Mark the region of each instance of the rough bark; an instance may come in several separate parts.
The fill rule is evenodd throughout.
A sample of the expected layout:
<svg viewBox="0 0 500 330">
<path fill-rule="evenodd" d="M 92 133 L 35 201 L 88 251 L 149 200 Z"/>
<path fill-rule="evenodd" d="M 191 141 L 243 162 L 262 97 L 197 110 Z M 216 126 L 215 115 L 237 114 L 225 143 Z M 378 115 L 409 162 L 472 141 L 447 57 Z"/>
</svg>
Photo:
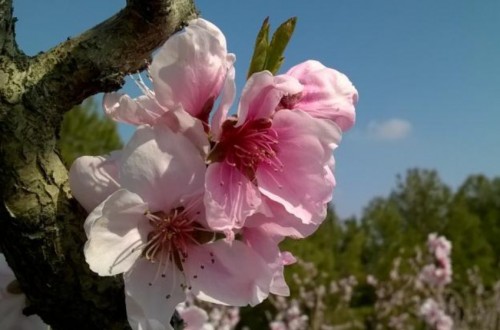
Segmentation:
<svg viewBox="0 0 500 330">
<path fill-rule="evenodd" d="M 192 0 L 128 0 L 126 7 L 114 16 L 80 35 L 34 57 L 25 56 L 16 46 L 12 10 L 12 0 L 0 0 L 0 240 L 0 248 L 14 271 L 29 301 L 28 313 L 37 313 L 54 329 L 128 329 L 124 306 L 123 285 L 120 277 L 99 278 L 89 270 L 83 256 L 85 237 L 82 226 L 86 215 L 70 194 L 66 170 L 57 153 L 56 140 L 64 112 L 95 93 L 116 90 L 123 84 L 126 75 L 144 68 L 153 50 L 197 14 Z"/>
</svg>

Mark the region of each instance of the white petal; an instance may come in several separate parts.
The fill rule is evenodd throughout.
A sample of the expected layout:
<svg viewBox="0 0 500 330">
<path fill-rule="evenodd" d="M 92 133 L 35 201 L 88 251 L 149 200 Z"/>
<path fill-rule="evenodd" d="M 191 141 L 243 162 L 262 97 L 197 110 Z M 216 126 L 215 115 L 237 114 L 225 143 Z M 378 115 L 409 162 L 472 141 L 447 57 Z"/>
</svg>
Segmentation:
<svg viewBox="0 0 500 330">
<path fill-rule="evenodd" d="M 101 216 L 97 218 L 91 213 L 87 220 L 94 222 L 90 225 L 85 225 L 88 229 L 88 240 L 85 245 L 84 250 L 86 260 L 92 270 L 102 276 L 115 275 L 127 271 L 141 254 L 141 249 L 136 248 L 146 242 L 150 226 L 144 214 L 148 207 L 139 196 L 126 190 L 122 189 L 111 195 L 108 199 L 104 201 L 102 209 L 98 208 L 95 212 L 102 212 Z"/>
<path fill-rule="evenodd" d="M 193 292 L 197 298 L 210 302 L 235 306 L 255 305 L 267 298 L 273 276 L 273 271 L 256 252 L 241 242 L 236 240 L 231 242 L 223 241 L 217 241 L 213 243 L 190 247 L 184 268 Z"/>
<path fill-rule="evenodd" d="M 104 95 L 103 102 L 103 107 L 105 112 L 108 117 L 116 121 L 135 125 L 148 124 L 153 124 L 158 117 L 164 112 L 159 105 L 155 104 L 156 101 L 147 96 L 142 96 L 136 99 L 132 99 L 129 95 L 113 92 Z"/>
<path fill-rule="evenodd" d="M 182 133 L 175 133 L 166 126 L 159 124 L 152 127 L 146 126 L 139 127 L 134 135 L 123 151 L 123 163 L 120 173 L 120 180 L 123 187 L 141 196 L 143 200 L 147 202 L 152 212 L 160 210 L 167 211 L 177 206 L 181 197 L 203 189 L 205 172 L 206 169 L 204 159 L 197 148 Z"/>
<path fill-rule="evenodd" d="M 69 172 L 69 181 L 72 194 L 87 211 L 91 211 L 112 193 L 121 187 L 118 182 L 118 165 L 121 155 L 121 151 L 113 151 L 110 155 L 100 156 L 85 156 L 77 158 L 72 165 Z"/>
<path fill-rule="evenodd" d="M 130 325 L 134 329 L 147 330 L 158 330 L 173 329 L 170 325 L 170 321 L 175 309 L 176 305 L 185 300 L 185 293 L 181 286 L 184 282 L 183 274 L 174 266 L 165 270 L 165 278 L 161 276 L 158 270 L 158 264 L 154 264 L 144 258 L 140 258 L 136 263 L 132 269 L 124 275 L 126 299 L 127 314 Z"/>
</svg>

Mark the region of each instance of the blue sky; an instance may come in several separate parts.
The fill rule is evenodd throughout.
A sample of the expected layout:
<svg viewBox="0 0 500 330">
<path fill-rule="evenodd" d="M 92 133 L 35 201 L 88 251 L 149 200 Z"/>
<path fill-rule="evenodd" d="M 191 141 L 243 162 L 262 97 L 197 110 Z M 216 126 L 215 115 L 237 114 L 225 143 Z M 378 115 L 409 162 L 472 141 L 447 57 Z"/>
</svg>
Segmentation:
<svg viewBox="0 0 500 330">
<path fill-rule="evenodd" d="M 334 198 L 335 208 L 342 217 L 358 213 L 375 195 L 386 195 L 395 184 L 395 175 L 413 167 L 436 169 L 446 183 L 456 188 L 469 174 L 483 173 L 489 176 L 500 176 L 500 36 L 500 0 L 424 0 L 412 1 L 390 0 L 308 0 L 241 1 L 227 0 L 199 0 L 197 4 L 203 17 L 218 25 L 226 35 L 229 50 L 237 55 L 237 85 L 242 90 L 256 32 L 265 17 L 269 15 L 273 29 L 290 16 L 299 16 L 296 31 L 286 53 L 285 69 L 307 59 L 316 59 L 348 75 L 360 92 L 356 126 L 346 134 L 336 154 L 336 175 L 338 183 Z M 81 1 L 53 0 L 42 1 L 14 0 L 18 43 L 26 53 L 32 55 L 50 48 L 68 37 L 76 35 L 111 15 L 124 6 L 125 1 L 108 0 L 104 1 L 92 0 Z M 126 139 L 132 132 L 131 127 L 121 127 L 120 131 Z"/>
</svg>

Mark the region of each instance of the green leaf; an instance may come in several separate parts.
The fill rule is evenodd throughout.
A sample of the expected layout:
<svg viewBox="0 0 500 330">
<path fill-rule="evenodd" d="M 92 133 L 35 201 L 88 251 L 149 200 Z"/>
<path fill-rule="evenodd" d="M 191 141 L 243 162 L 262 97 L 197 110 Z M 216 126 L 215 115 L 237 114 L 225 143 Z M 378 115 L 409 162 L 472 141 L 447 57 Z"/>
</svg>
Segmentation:
<svg viewBox="0 0 500 330">
<path fill-rule="evenodd" d="M 247 80 L 254 72 L 259 72 L 265 70 L 267 54 L 269 45 L 269 27 L 270 29 L 269 20 L 268 16 L 264 21 L 255 41 L 254 52 L 251 61 L 247 76 Z"/>
<path fill-rule="evenodd" d="M 280 68 L 284 60 L 284 56 L 283 56 L 285 49 L 293 34 L 297 19 L 297 17 L 292 17 L 280 25 L 273 35 L 271 42 L 268 48 L 266 64 L 266 69 L 275 74 Z"/>
</svg>

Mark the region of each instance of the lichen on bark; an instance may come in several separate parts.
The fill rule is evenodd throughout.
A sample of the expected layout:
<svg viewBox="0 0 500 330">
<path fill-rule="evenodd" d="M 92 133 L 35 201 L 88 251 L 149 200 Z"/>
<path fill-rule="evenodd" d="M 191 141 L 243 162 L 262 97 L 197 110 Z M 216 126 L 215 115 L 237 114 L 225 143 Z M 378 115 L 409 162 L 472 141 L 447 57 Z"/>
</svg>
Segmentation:
<svg viewBox="0 0 500 330">
<path fill-rule="evenodd" d="M 5 255 L 29 301 L 26 313 L 37 313 L 54 329 L 128 329 L 125 311 L 122 280 L 118 277 L 100 278 L 89 270 L 83 256 L 85 212 L 71 196 L 68 184 L 67 172 L 56 150 L 56 141 L 63 114 L 84 99 L 94 94 L 119 89 L 126 75 L 143 69 L 153 50 L 197 14 L 192 0 L 128 0 L 125 8 L 101 24 L 35 57 L 28 57 L 18 49 L 15 40 L 12 0 L 0 0 L 0 249 Z"/>
</svg>

